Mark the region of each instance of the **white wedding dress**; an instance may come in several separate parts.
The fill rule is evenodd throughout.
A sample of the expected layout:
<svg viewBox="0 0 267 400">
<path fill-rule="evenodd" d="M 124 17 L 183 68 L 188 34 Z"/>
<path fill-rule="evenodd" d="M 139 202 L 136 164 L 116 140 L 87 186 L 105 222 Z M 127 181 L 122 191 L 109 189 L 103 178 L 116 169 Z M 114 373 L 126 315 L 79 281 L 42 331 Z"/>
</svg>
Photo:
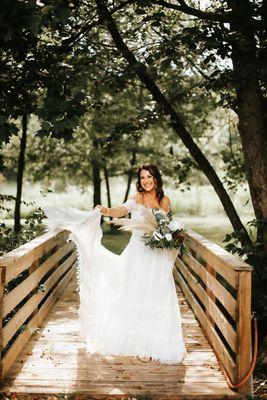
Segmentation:
<svg viewBox="0 0 267 400">
<path fill-rule="evenodd" d="M 183 338 L 180 311 L 172 273 L 174 261 L 179 251 L 174 251 L 158 249 L 153 250 L 144 245 L 141 237 L 143 232 L 137 229 L 133 233 L 128 244 L 120 255 L 116 255 L 104 247 L 100 242 L 103 235 L 100 224 L 101 214 L 98 208 L 88 212 L 68 207 L 63 208 L 46 207 L 45 212 L 47 219 L 46 225 L 48 229 L 57 228 L 67 229 L 71 232 L 70 239 L 74 241 L 77 247 L 78 255 L 78 268 L 77 272 L 80 298 L 79 316 L 81 332 L 89 352 L 105 355 L 148 356 L 165 363 L 181 363 L 187 354 Z M 131 218 L 142 222 L 143 215 L 142 210 L 148 208 L 136 203 L 134 199 L 129 199 L 124 205 L 131 214 Z"/>
</svg>

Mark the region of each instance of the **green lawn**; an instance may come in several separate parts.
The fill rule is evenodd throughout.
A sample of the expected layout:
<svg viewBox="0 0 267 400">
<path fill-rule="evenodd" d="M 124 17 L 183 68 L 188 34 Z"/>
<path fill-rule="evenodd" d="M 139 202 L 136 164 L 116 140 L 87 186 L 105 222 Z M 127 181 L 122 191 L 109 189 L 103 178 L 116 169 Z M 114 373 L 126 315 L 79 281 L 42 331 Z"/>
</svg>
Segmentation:
<svg viewBox="0 0 267 400">
<path fill-rule="evenodd" d="M 102 241 L 102 244 L 107 248 L 113 252 L 117 254 L 120 254 L 127 244 L 130 238 L 131 234 L 128 232 L 123 231 L 119 231 L 114 229 L 111 230 L 109 225 L 106 223 L 102 224 L 102 229 L 104 233 Z"/>
</svg>

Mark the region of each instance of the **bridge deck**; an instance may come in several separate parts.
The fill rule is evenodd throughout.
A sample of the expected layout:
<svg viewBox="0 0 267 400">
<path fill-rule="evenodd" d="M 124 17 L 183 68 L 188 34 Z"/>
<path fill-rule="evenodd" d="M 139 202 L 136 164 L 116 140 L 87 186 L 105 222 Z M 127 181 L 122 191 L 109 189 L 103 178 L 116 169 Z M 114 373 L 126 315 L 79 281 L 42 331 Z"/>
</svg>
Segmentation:
<svg viewBox="0 0 267 400">
<path fill-rule="evenodd" d="M 27 394 L 27 398 L 31 399 L 31 394 L 46 394 L 50 399 L 52 394 L 81 394 L 76 399 L 89 398 L 127 398 L 147 394 L 154 399 L 212 399 L 243 398 L 241 394 L 234 392 L 229 389 L 224 375 L 220 369 L 218 362 L 193 313 L 185 300 L 179 286 L 177 290 L 182 317 L 183 331 L 188 354 L 182 365 L 168 365 L 157 362 L 145 363 L 132 357 L 103 357 L 86 353 L 83 340 L 80 336 L 77 309 L 79 299 L 76 290 L 76 279 L 73 278 L 59 300 L 55 304 L 48 314 L 39 331 L 33 335 L 10 370 L 1 387 L 0 392 L 5 392 Z"/>
</svg>

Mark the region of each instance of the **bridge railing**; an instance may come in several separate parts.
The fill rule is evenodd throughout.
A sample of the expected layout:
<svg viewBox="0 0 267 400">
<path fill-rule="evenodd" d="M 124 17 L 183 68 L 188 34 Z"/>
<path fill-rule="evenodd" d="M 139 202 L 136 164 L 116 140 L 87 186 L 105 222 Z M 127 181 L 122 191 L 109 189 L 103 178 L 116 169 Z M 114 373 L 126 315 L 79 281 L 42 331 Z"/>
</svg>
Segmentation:
<svg viewBox="0 0 267 400">
<path fill-rule="evenodd" d="M 218 359 L 234 384 L 238 383 L 249 370 L 251 359 L 251 279 L 252 267 L 244 262 L 239 258 L 233 256 L 219 246 L 209 241 L 202 236 L 194 232 L 189 232 L 185 240 L 190 252 L 176 259 L 174 271 L 174 276 L 199 322 Z M 250 383 L 247 382 L 237 390 L 242 393 L 250 393 Z"/>
<path fill-rule="evenodd" d="M 1 279 L 0 292 L 0 349 L 1 353 L 0 362 L 0 379 L 4 377 L 31 336 L 41 324 L 50 308 L 59 296 L 75 273 L 76 261 L 76 254 L 73 242 L 66 243 L 66 239 L 68 235 L 68 231 L 56 230 L 39 237 L 0 257 L 0 275 Z"/>
</svg>

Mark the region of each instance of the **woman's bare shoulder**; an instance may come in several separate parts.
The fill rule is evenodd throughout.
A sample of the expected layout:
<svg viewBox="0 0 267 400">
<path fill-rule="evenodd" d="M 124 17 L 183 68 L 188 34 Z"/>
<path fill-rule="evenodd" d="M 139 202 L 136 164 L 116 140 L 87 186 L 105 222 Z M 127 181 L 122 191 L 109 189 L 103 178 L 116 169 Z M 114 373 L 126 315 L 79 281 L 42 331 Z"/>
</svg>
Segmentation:
<svg viewBox="0 0 267 400">
<path fill-rule="evenodd" d="M 129 197 L 129 199 L 133 199 L 134 200 L 138 203 L 141 203 L 142 201 L 142 194 L 138 192 L 136 192 L 136 193 Z"/>
<path fill-rule="evenodd" d="M 168 211 L 171 205 L 171 202 L 168 196 L 164 195 L 163 199 L 161 200 L 161 204 L 162 208 L 166 211 Z"/>
<path fill-rule="evenodd" d="M 164 196 L 162 200 L 162 202 L 164 202 L 166 204 L 170 204 L 171 202 L 169 197 L 165 195 Z"/>
</svg>

